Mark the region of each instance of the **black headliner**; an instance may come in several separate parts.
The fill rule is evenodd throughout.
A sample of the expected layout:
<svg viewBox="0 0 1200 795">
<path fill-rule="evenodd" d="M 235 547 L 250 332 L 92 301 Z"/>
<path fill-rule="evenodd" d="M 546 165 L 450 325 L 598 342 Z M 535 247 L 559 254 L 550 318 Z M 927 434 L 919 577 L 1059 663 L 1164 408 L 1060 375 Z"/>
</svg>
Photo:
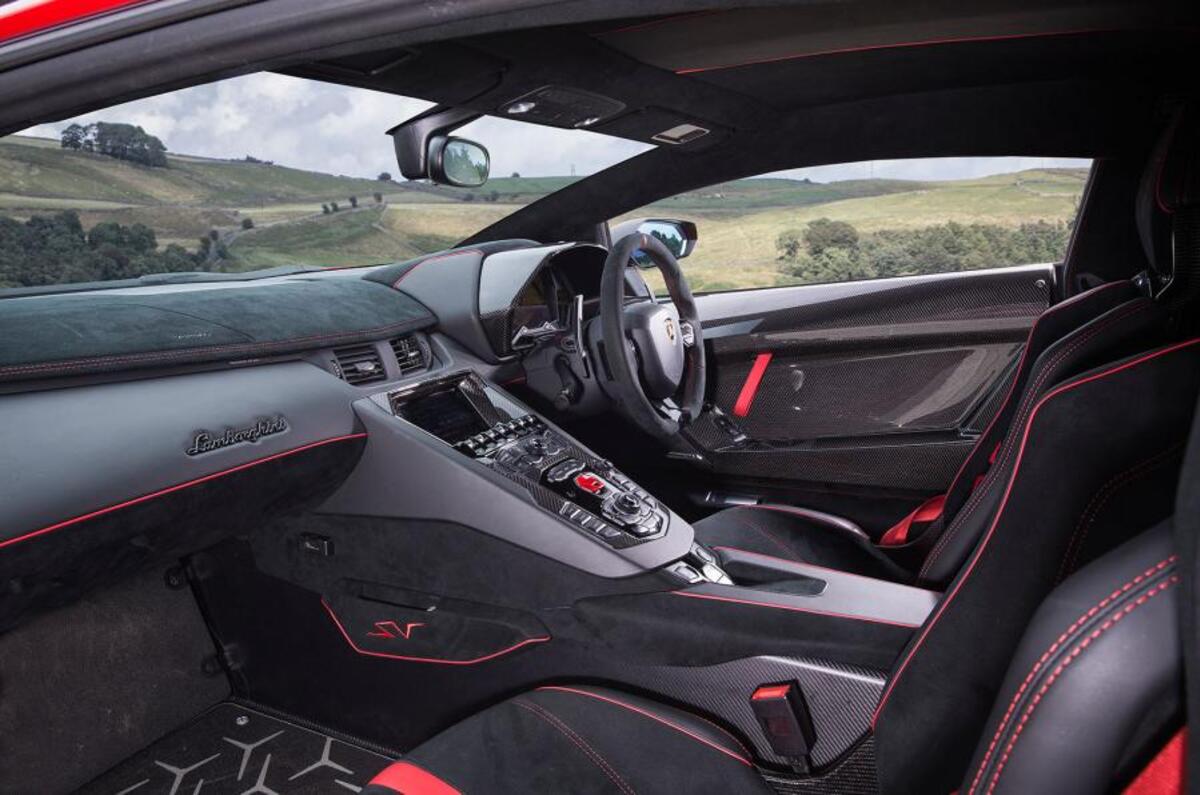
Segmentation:
<svg viewBox="0 0 1200 795">
<path fill-rule="evenodd" d="M 869 0 L 758 3 L 667 0 L 467 1 L 448 6 L 368 0 L 333 5 L 313 0 L 266 0 L 232 7 L 112 41 L 120 26 L 103 34 L 80 31 L 78 49 L 37 60 L 0 72 L 0 132 L 183 86 L 264 69 L 434 100 L 495 113 L 505 102 L 546 84 L 572 86 L 614 97 L 627 111 L 593 129 L 642 141 L 682 120 L 698 123 L 714 131 L 688 146 L 656 148 L 520 210 L 471 238 L 595 239 L 597 222 L 684 190 L 775 169 L 870 159 L 962 155 L 1142 157 L 1165 95 L 1194 90 L 1182 82 L 1200 37 L 1200 4 L 1015 0 L 903 3 Z M 15 59 L 11 45 L 0 48 L 0 68 Z"/>
</svg>

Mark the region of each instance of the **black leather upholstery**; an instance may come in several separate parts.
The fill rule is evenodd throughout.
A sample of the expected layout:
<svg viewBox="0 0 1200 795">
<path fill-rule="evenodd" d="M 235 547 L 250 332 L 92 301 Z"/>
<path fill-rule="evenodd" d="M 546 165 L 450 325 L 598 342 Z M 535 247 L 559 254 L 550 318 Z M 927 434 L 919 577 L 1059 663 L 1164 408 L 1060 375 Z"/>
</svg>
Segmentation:
<svg viewBox="0 0 1200 795">
<path fill-rule="evenodd" d="M 1119 770 L 1127 752 L 1150 738 L 1161 740 L 1174 729 L 1181 704 L 1181 651 L 1178 627 L 1179 575 L 1168 522 L 1163 524 L 1086 567 L 1049 595 L 1027 630 L 1014 658 L 960 793 L 969 794 L 1103 793 L 1126 772 Z"/>
<path fill-rule="evenodd" d="M 1074 569 L 1171 514 L 1178 466 L 1200 384 L 1200 339 L 1134 357 L 1078 376 L 1043 399 L 1022 430 L 1016 470 L 1004 489 L 1004 504 L 939 604 L 899 658 L 883 694 L 874 720 L 880 775 L 887 793 L 951 791 L 964 772 L 1020 637 L 1042 599 Z M 938 748 L 937 756 L 913 752 L 913 748 Z"/>
</svg>

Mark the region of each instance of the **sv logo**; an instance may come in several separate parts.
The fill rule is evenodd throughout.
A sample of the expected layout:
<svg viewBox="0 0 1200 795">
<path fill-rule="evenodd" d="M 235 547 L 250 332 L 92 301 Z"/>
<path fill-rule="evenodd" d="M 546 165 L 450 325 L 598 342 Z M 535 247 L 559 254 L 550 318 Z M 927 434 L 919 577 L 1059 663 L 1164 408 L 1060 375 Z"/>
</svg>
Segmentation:
<svg viewBox="0 0 1200 795">
<path fill-rule="evenodd" d="M 375 631 L 367 632 L 367 636 L 372 637 L 390 639 L 401 638 L 405 640 L 410 639 L 412 632 L 417 628 L 425 626 L 425 624 L 417 622 L 408 622 L 404 626 L 400 626 L 397 622 L 391 620 L 374 622 Z"/>
</svg>

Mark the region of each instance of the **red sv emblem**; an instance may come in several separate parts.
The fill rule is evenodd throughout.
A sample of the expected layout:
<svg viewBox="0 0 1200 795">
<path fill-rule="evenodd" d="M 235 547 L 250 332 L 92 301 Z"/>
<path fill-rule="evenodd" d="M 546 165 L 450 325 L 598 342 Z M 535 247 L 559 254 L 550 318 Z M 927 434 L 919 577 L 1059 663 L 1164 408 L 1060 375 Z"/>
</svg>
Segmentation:
<svg viewBox="0 0 1200 795">
<path fill-rule="evenodd" d="M 410 639 L 412 631 L 417 628 L 425 626 L 425 623 L 413 622 L 408 622 L 403 627 L 393 620 L 375 622 L 375 631 L 366 633 L 370 637 L 393 639 L 398 637 L 406 640 Z"/>
</svg>

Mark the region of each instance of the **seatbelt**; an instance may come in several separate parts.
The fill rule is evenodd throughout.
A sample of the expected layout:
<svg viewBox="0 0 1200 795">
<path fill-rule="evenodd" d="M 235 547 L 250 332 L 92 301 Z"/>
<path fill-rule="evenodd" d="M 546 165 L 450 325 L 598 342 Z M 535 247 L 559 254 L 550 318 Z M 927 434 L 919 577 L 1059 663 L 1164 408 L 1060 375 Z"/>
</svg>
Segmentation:
<svg viewBox="0 0 1200 795">
<path fill-rule="evenodd" d="M 915 538 L 911 538 L 913 525 L 929 525 L 942 517 L 948 493 L 944 493 L 928 499 L 886 531 L 878 542 L 880 546 L 899 546 Z M 994 463 L 1003 443 L 1003 438 L 994 448 L 988 459 L 989 469 Z M 988 470 L 977 475 L 971 487 L 971 491 L 977 489 L 986 477 Z"/>
<path fill-rule="evenodd" d="M 941 517 L 947 496 L 946 494 L 941 494 L 927 500 L 884 533 L 879 542 L 880 546 L 896 546 L 906 543 L 909 539 L 910 532 L 914 524 L 924 524 L 933 522 Z"/>
</svg>

